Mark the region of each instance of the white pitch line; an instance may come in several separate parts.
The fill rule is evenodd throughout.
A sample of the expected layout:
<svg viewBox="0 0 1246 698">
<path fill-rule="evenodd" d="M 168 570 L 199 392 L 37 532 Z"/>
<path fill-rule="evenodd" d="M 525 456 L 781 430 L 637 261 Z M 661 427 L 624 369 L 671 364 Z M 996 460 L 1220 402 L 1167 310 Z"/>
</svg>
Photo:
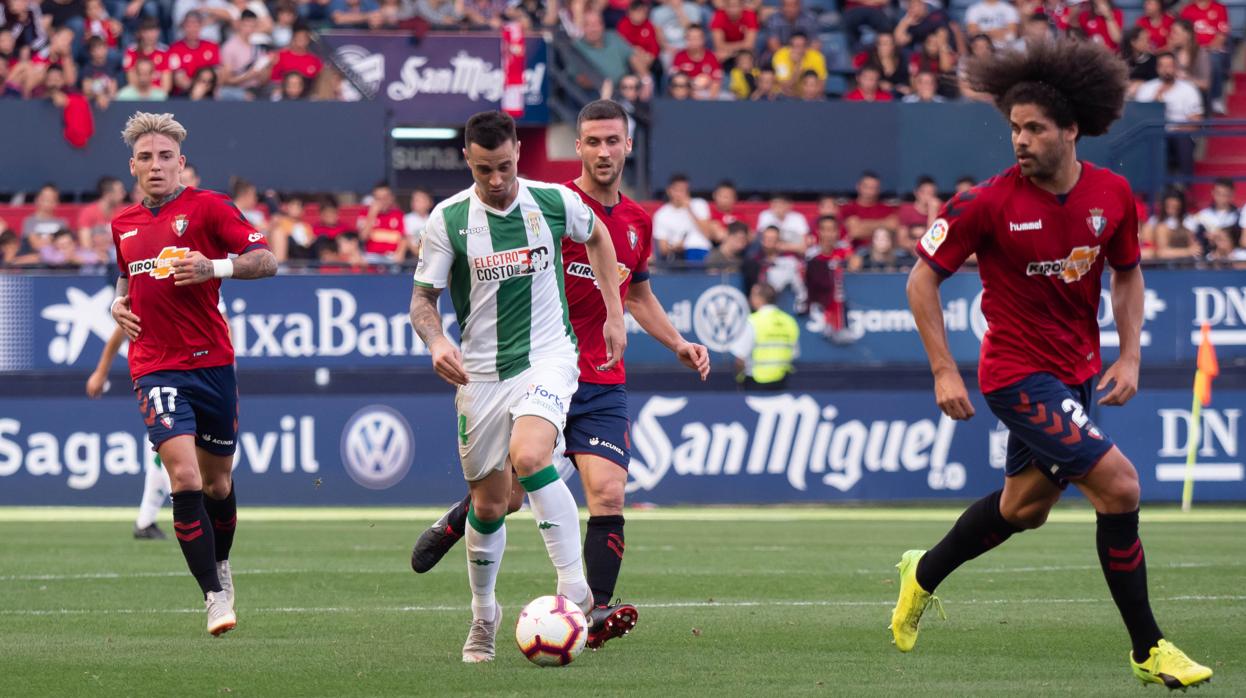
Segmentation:
<svg viewBox="0 0 1246 698">
<path fill-rule="evenodd" d="M 771 601 L 742 600 L 727 601 L 637 602 L 639 607 L 651 609 L 785 607 L 884 607 L 893 606 L 895 602 L 883 600 L 848 600 L 840 601 L 818 600 Z M 423 613 L 458 612 L 467 611 L 469 606 L 432 606 L 350 607 L 278 607 L 243 609 L 244 613 L 255 614 Z M 34 609 L 0 610 L 0 616 L 132 615 L 163 614 L 191 614 L 204 613 L 201 608 L 176 608 L 172 609 Z M 973 599 L 948 602 L 955 605 L 970 606 L 977 605 L 1042 604 L 1051 605 L 1074 604 L 1102 604 L 1107 602 L 1101 598 L 1067 598 L 1063 599 L 1018 598 L 1014 599 Z M 1151 599 L 1160 602 L 1193 602 L 1246 601 L 1246 595 L 1181 595 Z"/>
</svg>

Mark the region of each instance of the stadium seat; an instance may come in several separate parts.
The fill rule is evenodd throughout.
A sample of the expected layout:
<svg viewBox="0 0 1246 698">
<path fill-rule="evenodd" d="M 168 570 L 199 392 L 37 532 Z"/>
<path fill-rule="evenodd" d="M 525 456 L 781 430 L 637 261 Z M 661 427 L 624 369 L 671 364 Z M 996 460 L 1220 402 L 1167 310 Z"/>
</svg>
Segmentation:
<svg viewBox="0 0 1246 698">
<path fill-rule="evenodd" d="M 834 72 L 852 69 L 852 55 L 845 36 L 842 32 L 824 32 L 818 35 L 822 45 L 822 51 L 826 59 L 828 71 Z"/>
</svg>

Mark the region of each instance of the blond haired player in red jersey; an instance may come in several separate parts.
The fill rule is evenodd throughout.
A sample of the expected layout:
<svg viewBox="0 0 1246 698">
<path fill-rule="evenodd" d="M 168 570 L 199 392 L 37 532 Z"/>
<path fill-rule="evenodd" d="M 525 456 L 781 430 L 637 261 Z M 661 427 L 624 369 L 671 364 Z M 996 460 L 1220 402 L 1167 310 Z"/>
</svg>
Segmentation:
<svg viewBox="0 0 1246 698">
<path fill-rule="evenodd" d="M 275 275 L 278 266 L 263 234 L 257 231 L 225 195 L 180 184 L 185 158 L 180 148 L 188 133 L 171 115 L 137 112 L 128 121 L 122 137 L 132 151 L 130 170 L 144 196 L 143 201 L 120 212 L 111 224 L 120 275 L 111 314 L 131 342 L 128 357 L 140 412 L 172 484 L 174 530 L 191 573 L 205 596 L 208 632 L 217 636 L 236 626 L 232 577 L 229 560 L 237 518 L 231 468 L 237 440 L 237 391 L 233 349 L 224 317 L 217 309 L 222 278 L 257 279 Z"/>
<path fill-rule="evenodd" d="M 1086 497 L 1097 513 L 1096 541 L 1102 572 L 1131 640 L 1130 666 L 1140 681 L 1182 688 L 1209 680 L 1213 671 L 1191 660 L 1163 636 L 1150 609 L 1143 549 L 1138 535 L 1140 490 L 1135 466 L 1093 421 L 1095 391 L 1105 391 L 1097 405 L 1123 405 L 1137 393 L 1144 292 L 1134 197 L 1125 178 L 1076 157 L 1079 137 L 1103 135 L 1123 111 L 1128 69 L 1116 55 L 1091 42 L 1053 41 L 1033 44 L 1023 53 L 1008 52 L 970 62 L 968 81 L 975 91 L 991 95 L 1010 125 L 1017 164 L 992 179 L 950 199 L 917 247 L 921 259 L 909 276 L 907 296 L 934 375 L 936 404 L 950 419 L 967 420 L 975 414 L 966 387 L 947 347 L 938 284 L 975 254 L 983 285 L 982 310 L 989 326 L 982 343 L 978 383 L 993 414 L 1010 429 L 1004 487 L 970 505 L 945 537 L 930 550 L 908 550 L 899 563 L 901 586 L 891 623 L 895 646 L 906 653 L 914 648 L 921 616 L 933 601 L 935 588 L 959 566 L 995 548 L 1016 533 L 1040 527 L 1071 481 Z M 1111 298 L 1119 334 L 1120 358 L 1096 380 L 1101 368 L 1098 315 L 1104 266 L 1111 267 Z"/>
<path fill-rule="evenodd" d="M 564 479 L 579 470 L 590 515 L 584 545 L 584 560 L 595 603 L 590 620 L 588 647 L 595 648 L 632 630 L 638 617 L 636 606 L 612 600 L 625 549 L 623 506 L 630 455 L 629 420 L 623 361 L 605 369 L 607 353 L 601 332 L 607 313 L 582 245 L 563 245 L 564 276 L 571 321 L 579 342 L 579 387 L 570 405 L 557 464 Z M 639 205 L 619 191 L 625 160 L 631 149 L 626 112 L 616 102 L 600 100 L 585 106 L 578 116 L 576 149 L 582 160 L 581 176 L 567 184 L 594 212 L 610 231 L 618 263 L 618 284 L 629 311 L 644 330 L 669 349 L 704 381 L 710 370 L 708 351 L 703 345 L 687 341 L 672 324 L 649 284 L 648 260 L 652 249 L 652 219 Z M 469 500 L 462 500 L 421 535 L 412 552 L 412 568 L 420 574 L 433 568 L 464 534 Z M 512 495 L 511 510 L 517 510 L 522 502 L 522 489 Z"/>
</svg>

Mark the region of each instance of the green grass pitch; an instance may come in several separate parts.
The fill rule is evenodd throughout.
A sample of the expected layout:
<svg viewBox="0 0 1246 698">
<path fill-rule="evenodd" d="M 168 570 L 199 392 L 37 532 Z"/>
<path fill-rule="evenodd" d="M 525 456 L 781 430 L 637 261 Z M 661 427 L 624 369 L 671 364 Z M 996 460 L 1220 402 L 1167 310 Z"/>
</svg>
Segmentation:
<svg viewBox="0 0 1246 698">
<path fill-rule="evenodd" d="M 174 541 L 132 541 L 129 509 L 0 509 L 0 694 L 19 696 L 133 695 L 138 696 L 623 695 L 641 696 L 900 695 L 1008 695 L 1149 696 L 1165 690 L 1139 686 L 1127 667 L 1128 640 L 1098 569 L 1092 516 L 1083 505 L 1059 509 L 1045 528 L 1016 536 L 1002 547 L 960 569 L 939 590 L 950 619 L 928 614 L 915 652 L 903 656 L 890 646 L 887 625 L 896 590 L 895 564 L 904 549 L 933 545 L 959 513 L 957 509 L 800 508 L 760 509 L 666 509 L 628 513 L 627 552 L 618 594 L 641 608 L 637 631 L 560 669 L 539 669 L 525 661 L 513 644 L 513 621 L 526 600 L 553 592 L 554 576 L 530 516 L 512 516 L 498 590 L 506 618 L 495 663 L 465 667 L 458 658 L 470 617 L 463 551 L 458 547 L 431 573 L 417 577 L 408 567 L 409 547 L 434 510 L 250 510 L 243 505 L 233 559 L 238 597 L 239 629 L 217 640 L 205 634 L 203 606 Z M 1246 509 L 1208 509 L 1186 516 L 1171 509 L 1143 508 L 1143 529 L 1154 612 L 1169 638 L 1217 673 L 1200 695 L 1246 696 Z"/>
</svg>

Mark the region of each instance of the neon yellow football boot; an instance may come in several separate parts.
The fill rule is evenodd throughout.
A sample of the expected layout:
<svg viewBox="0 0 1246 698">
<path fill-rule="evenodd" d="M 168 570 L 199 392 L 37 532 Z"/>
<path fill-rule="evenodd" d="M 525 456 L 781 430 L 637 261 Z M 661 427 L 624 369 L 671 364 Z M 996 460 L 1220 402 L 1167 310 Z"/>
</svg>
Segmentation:
<svg viewBox="0 0 1246 698">
<path fill-rule="evenodd" d="M 1154 683 L 1164 685 L 1171 689 L 1184 689 L 1190 686 L 1195 686 L 1209 681 L 1213 674 L 1211 669 L 1192 660 L 1176 646 L 1162 638 L 1156 647 L 1151 648 L 1148 659 L 1141 663 L 1136 662 L 1130 652 L 1130 663 L 1134 674 L 1143 684 Z"/>
<path fill-rule="evenodd" d="M 910 652 L 916 643 L 921 617 L 929 606 L 934 603 L 941 617 L 946 620 L 946 615 L 939 599 L 920 587 L 916 579 L 916 570 L 918 562 L 926 551 L 922 550 L 910 550 L 903 554 L 901 560 L 896 566 L 900 574 L 900 586 L 899 597 L 891 618 L 891 629 L 893 636 L 893 644 L 902 652 Z"/>
</svg>

